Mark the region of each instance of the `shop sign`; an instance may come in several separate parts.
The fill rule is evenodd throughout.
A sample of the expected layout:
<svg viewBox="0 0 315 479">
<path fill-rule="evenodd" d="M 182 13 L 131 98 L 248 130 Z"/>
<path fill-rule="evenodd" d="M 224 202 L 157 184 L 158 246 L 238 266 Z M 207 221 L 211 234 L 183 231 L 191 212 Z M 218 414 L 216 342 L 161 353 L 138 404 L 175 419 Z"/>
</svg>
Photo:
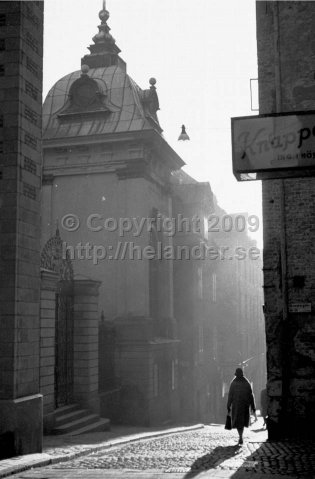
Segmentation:
<svg viewBox="0 0 315 479">
<path fill-rule="evenodd" d="M 238 180 L 246 179 L 246 175 L 262 172 L 280 172 L 279 177 L 283 177 L 283 171 L 291 172 L 287 175 L 292 177 L 292 171 L 306 169 L 315 169 L 315 111 L 310 111 L 284 114 L 263 115 L 231 118 L 233 171 Z M 273 179 L 278 175 L 272 175 Z"/>
</svg>

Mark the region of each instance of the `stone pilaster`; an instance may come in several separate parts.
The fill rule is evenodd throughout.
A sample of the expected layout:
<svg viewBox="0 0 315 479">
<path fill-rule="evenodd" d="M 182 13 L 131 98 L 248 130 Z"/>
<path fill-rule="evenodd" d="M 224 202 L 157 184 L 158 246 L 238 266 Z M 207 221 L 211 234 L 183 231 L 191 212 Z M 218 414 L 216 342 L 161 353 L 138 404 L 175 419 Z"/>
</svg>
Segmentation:
<svg viewBox="0 0 315 479">
<path fill-rule="evenodd" d="M 75 280 L 74 283 L 74 402 L 99 414 L 98 366 L 98 331 L 99 323 L 98 304 L 99 288 L 102 282 L 91 280 Z"/>
<path fill-rule="evenodd" d="M 1 72 L 0 79 L 0 110 L 1 114 L 0 139 L 1 146 L 0 155 L 0 196 L 1 222 L 0 245 L 1 254 L 0 263 L 0 452 L 2 458 L 20 454 L 40 452 L 42 447 L 42 398 L 39 393 L 40 303 L 40 213 L 41 164 L 41 136 L 43 24 L 43 2 L 0 1 L 1 29 L 4 46 L 0 53 Z"/>
<path fill-rule="evenodd" d="M 53 412 L 55 408 L 55 343 L 56 309 L 56 292 L 59 280 L 59 276 L 56 272 L 45 270 L 41 270 L 41 295 L 40 316 L 41 320 L 40 327 L 40 390 L 43 395 L 44 430 L 49 428 L 48 423 L 53 422 Z"/>
</svg>

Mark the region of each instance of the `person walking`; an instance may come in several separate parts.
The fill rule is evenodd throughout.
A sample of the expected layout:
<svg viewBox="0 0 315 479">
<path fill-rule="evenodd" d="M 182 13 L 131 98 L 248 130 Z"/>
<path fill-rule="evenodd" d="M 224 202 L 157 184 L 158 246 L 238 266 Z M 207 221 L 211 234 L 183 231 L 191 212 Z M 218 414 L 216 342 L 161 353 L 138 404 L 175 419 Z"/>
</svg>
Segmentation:
<svg viewBox="0 0 315 479">
<path fill-rule="evenodd" d="M 244 427 L 249 427 L 250 417 L 250 407 L 255 416 L 255 420 L 257 421 L 255 400 L 251 386 L 247 378 L 243 376 L 243 371 L 241 368 L 237 368 L 235 372 L 235 376 L 230 385 L 227 406 L 228 414 L 231 414 L 231 419 L 232 427 L 237 429 L 239 436 L 238 444 L 243 444 L 243 435 Z"/>
</svg>

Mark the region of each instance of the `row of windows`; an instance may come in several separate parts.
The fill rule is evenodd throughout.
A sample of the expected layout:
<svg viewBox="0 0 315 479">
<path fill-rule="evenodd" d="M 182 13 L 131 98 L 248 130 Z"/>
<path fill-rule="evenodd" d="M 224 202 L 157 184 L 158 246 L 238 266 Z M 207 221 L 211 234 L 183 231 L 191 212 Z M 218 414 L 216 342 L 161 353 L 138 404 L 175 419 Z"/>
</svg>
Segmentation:
<svg viewBox="0 0 315 479">
<path fill-rule="evenodd" d="M 27 59 L 27 64 L 26 66 L 29 71 L 35 76 L 39 79 L 40 73 L 38 69 L 38 65 L 34 62 L 28 58 Z M 0 64 L 0 76 L 5 76 L 5 66 L 4 64 Z M 35 94 L 33 93 L 32 95 L 34 99 L 37 99 L 38 94 L 38 90 L 36 88 L 32 87 L 33 90 L 37 92 Z M 30 86 L 29 82 L 25 82 L 28 83 Z"/>
<path fill-rule="evenodd" d="M 39 53 L 39 45 L 38 47 L 39 42 L 27 32 L 25 42 L 31 47 L 34 52 Z M 6 50 L 6 39 L 4 38 L 0 38 L 0 51 L 2 51 Z M 36 70 L 36 75 L 37 73 L 37 68 Z"/>
<path fill-rule="evenodd" d="M 37 150 L 37 140 L 34 136 L 27 134 L 25 134 L 24 139 L 24 143 L 33 149 Z M 3 149 L 4 145 L 3 141 L 0 141 L 0 153 L 3 153 Z M 32 161 L 31 159 L 30 161 Z"/>
<path fill-rule="evenodd" d="M 40 25 L 40 21 L 38 17 L 33 12 L 31 8 L 26 4 L 26 15 L 28 19 L 33 25 L 36 29 L 39 29 Z M 39 3 L 40 5 L 40 2 Z"/>
<path fill-rule="evenodd" d="M 35 111 L 30 108 L 25 106 L 24 114 L 25 118 L 29 120 L 32 123 L 36 125 L 38 124 L 38 115 Z M 0 114 L 0 129 L 4 127 L 4 118 L 2 114 Z"/>
<path fill-rule="evenodd" d="M 30 158 L 24 157 L 24 169 L 35 175 L 36 175 L 37 170 L 36 165 L 36 163 L 32 160 Z M 25 194 L 33 199 L 36 199 L 36 189 L 33 185 L 29 185 L 25 183 L 23 185 L 23 190 L 24 194 Z M 0 153 L 3 153 L 3 142 L 0 142 Z M 0 180 L 3 179 L 3 172 L 4 171 L 0 170 Z"/>
<path fill-rule="evenodd" d="M 30 134 L 26 134 L 25 132 L 24 139 L 24 143 L 27 145 L 31 148 L 35 150 L 37 149 L 37 138 Z"/>
<path fill-rule="evenodd" d="M 24 109 L 24 114 L 25 118 L 35 125 L 39 124 L 38 123 L 38 115 L 34 110 L 29 107 L 25 106 Z"/>
<path fill-rule="evenodd" d="M 40 76 L 39 65 L 30 58 L 28 57 L 26 57 L 26 67 L 35 77 L 39 78 Z"/>
<path fill-rule="evenodd" d="M 41 73 L 39 67 L 39 65 L 28 57 L 26 57 L 26 67 L 36 78 L 40 78 Z M 0 39 L 0 51 L 6 50 L 5 49 L 5 39 Z M 0 64 L 0 76 L 4 76 L 5 74 L 5 66 L 4 64 Z M 38 90 L 36 93 L 36 98 L 34 99 L 37 99 L 38 94 Z"/>
<path fill-rule="evenodd" d="M 25 91 L 29 96 L 35 100 L 38 100 L 39 92 L 39 90 L 30 83 L 31 82 L 25 81 Z"/>
<path fill-rule="evenodd" d="M 23 192 L 24 196 L 25 196 L 33 200 L 35 200 L 37 195 L 36 192 L 36 187 L 30 184 L 24 182 L 23 185 Z"/>
<path fill-rule="evenodd" d="M 25 42 L 34 52 L 38 54 L 39 52 L 39 41 L 28 32 L 26 32 L 25 37 Z"/>
<path fill-rule="evenodd" d="M 37 169 L 36 164 L 31 158 L 24 156 L 24 169 L 29 172 L 36 175 Z"/>
<path fill-rule="evenodd" d="M 26 4 L 26 16 L 36 29 L 38 29 L 40 26 L 40 20 L 37 15 L 35 15 L 30 7 Z M 0 13 L 0 26 L 3 26 L 10 25 L 10 21 L 8 21 L 7 15 L 2 13 L 1 15 Z M 37 3 L 41 4 L 41 2 L 35 2 Z"/>
<path fill-rule="evenodd" d="M 25 37 L 25 42 L 35 53 L 39 54 L 39 41 L 28 32 L 26 32 Z M 0 38 L 0 51 L 4 51 L 6 48 L 6 39 L 4 38 Z M 36 70 L 38 69 L 35 66 Z"/>
</svg>

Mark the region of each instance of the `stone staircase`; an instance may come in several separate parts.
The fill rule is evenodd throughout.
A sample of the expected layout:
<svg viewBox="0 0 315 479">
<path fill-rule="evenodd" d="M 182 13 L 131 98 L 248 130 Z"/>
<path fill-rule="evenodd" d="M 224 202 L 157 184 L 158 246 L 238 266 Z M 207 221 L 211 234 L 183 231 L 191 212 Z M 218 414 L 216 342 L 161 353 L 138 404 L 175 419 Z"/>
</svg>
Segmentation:
<svg viewBox="0 0 315 479">
<path fill-rule="evenodd" d="M 105 431 L 110 429 L 110 420 L 105 418 L 101 418 L 96 414 L 92 414 L 89 410 L 81 409 L 78 405 L 72 404 L 74 405 L 69 405 L 59 408 L 55 411 L 55 426 L 52 432 L 55 435 L 73 435 L 86 434 L 88 433 Z"/>
</svg>

